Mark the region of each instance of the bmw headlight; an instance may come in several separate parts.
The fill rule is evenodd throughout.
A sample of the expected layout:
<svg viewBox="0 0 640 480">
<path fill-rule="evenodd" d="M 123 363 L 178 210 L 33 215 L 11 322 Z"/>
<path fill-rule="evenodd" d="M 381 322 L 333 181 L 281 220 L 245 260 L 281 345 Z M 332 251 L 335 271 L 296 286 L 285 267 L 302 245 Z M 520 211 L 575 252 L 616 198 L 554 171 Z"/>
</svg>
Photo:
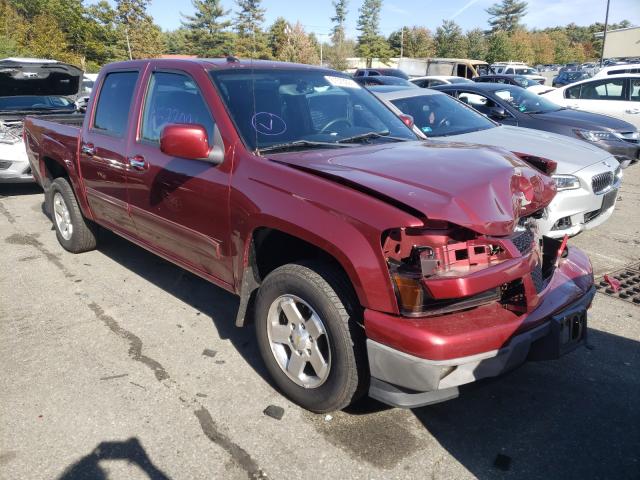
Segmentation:
<svg viewBox="0 0 640 480">
<path fill-rule="evenodd" d="M 591 142 L 595 142 L 603 140 L 617 140 L 619 139 L 614 133 L 606 131 L 594 131 L 590 130 L 574 129 L 577 136 L 583 139 Z"/>
<path fill-rule="evenodd" d="M 557 191 L 569 190 L 576 189 L 580 188 L 580 183 L 579 179 L 575 176 L 571 175 L 553 175 L 552 177 L 556 183 L 556 187 Z"/>
</svg>

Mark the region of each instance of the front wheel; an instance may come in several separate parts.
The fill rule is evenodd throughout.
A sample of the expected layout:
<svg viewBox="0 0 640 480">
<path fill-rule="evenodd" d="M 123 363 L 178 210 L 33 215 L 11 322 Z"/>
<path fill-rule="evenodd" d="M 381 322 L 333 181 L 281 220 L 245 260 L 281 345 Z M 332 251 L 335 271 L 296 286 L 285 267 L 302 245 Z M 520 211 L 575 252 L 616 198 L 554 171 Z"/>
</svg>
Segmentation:
<svg viewBox="0 0 640 480">
<path fill-rule="evenodd" d="M 256 300 L 255 319 L 256 332 L 260 352 L 269 372 L 277 385 L 289 398 L 306 409 L 320 413 L 342 409 L 362 396 L 367 379 L 366 357 L 363 332 L 360 323 L 360 309 L 356 299 L 342 273 L 329 265 L 317 263 L 287 264 L 276 269 L 267 276 L 259 289 Z"/>
</svg>

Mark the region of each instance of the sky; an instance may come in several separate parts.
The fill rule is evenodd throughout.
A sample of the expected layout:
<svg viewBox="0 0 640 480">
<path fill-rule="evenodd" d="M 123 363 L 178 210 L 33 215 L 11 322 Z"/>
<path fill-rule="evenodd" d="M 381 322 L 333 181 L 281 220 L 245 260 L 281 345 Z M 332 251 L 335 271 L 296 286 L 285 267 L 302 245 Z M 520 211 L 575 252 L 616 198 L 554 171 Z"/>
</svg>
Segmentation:
<svg viewBox="0 0 640 480">
<path fill-rule="evenodd" d="M 386 36 L 403 26 L 424 26 L 433 31 L 440 25 L 443 19 L 454 19 L 465 31 L 476 27 L 486 29 L 488 16 L 484 10 L 499 0 L 383 0 L 380 27 L 381 33 Z M 588 25 L 597 21 L 604 22 L 606 7 L 606 0 L 528 0 L 528 12 L 522 21 L 528 28 L 542 28 L 566 24 L 573 22 L 579 25 Z M 334 12 L 331 0 L 263 0 L 262 4 L 266 11 L 266 26 L 270 25 L 280 15 L 293 24 L 298 20 L 308 32 L 314 32 L 322 40 L 326 39 L 331 27 L 330 18 Z M 152 0 L 149 11 L 157 23 L 165 30 L 174 29 L 180 26 L 181 13 L 189 14 L 194 11 L 190 0 Z M 640 25 L 640 0 L 610 0 L 609 22 L 615 23 L 625 19 L 636 25 Z M 356 26 L 359 8 L 363 0 L 350 0 L 347 22 L 347 35 L 353 38 L 357 36 Z M 237 10 L 235 0 L 221 0 L 224 7 L 233 11 Z"/>
</svg>

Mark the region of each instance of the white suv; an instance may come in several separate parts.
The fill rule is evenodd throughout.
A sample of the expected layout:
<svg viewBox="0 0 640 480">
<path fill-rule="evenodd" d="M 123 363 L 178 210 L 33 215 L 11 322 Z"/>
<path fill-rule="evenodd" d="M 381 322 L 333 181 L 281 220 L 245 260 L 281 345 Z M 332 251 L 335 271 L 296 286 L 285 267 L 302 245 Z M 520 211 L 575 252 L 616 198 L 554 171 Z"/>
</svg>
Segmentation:
<svg viewBox="0 0 640 480">
<path fill-rule="evenodd" d="M 545 76 L 540 75 L 538 71 L 522 62 L 499 62 L 491 65 L 491 69 L 497 74 L 514 75 L 520 75 L 532 80 L 536 81 L 543 85 L 545 84 L 546 80 Z"/>
</svg>

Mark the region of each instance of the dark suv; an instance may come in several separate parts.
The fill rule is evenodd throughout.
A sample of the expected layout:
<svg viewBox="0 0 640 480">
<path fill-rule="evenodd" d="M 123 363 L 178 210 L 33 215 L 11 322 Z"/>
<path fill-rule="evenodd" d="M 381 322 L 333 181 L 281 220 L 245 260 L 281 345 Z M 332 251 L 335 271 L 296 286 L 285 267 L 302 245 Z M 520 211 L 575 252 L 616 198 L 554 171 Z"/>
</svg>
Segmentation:
<svg viewBox="0 0 640 480">
<path fill-rule="evenodd" d="M 353 76 L 356 77 L 381 76 L 392 76 L 408 80 L 409 76 L 401 70 L 392 68 L 365 68 L 365 69 L 357 69 Z"/>
</svg>

